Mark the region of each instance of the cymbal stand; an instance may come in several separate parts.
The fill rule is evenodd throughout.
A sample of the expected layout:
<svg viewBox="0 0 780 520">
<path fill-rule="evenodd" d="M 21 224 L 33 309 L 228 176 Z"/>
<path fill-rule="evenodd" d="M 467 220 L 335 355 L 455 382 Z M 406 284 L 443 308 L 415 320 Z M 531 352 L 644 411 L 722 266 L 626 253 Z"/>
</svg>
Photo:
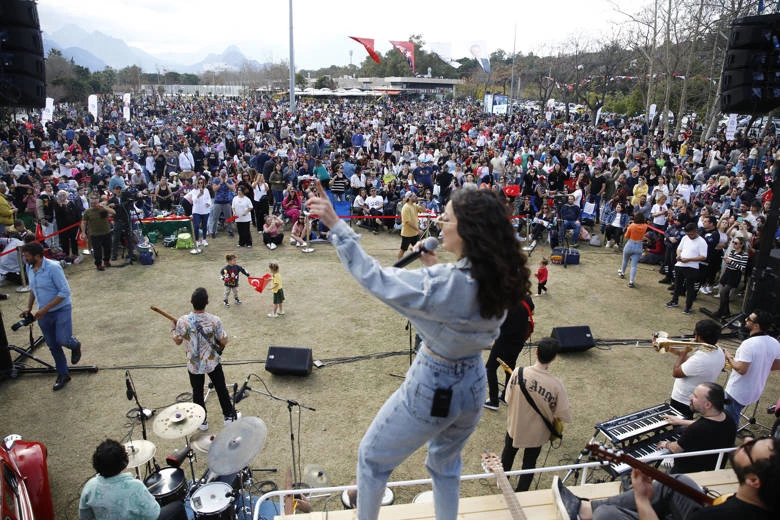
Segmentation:
<svg viewBox="0 0 780 520">
<path fill-rule="evenodd" d="M 300 409 L 303 408 L 312 411 L 317 411 L 314 408 L 307 406 L 296 401 L 276 396 L 270 393 L 254 389 L 247 387 L 248 390 L 264 395 L 278 401 L 286 402 L 289 416 L 290 433 L 292 460 L 293 484 L 298 483 L 298 474 L 297 470 L 300 454 L 296 454 L 294 430 L 292 412 L 293 407 L 297 406 L 300 414 Z"/>
<path fill-rule="evenodd" d="M 134 410 L 136 413 L 135 418 L 140 420 L 142 428 L 142 436 L 143 440 L 148 440 L 147 429 L 146 422 L 151 418 L 155 411 L 144 407 L 140 403 L 134 384 L 132 377 L 127 369 L 125 373 L 126 383 L 126 396 L 128 400 L 135 400 L 136 406 Z M 153 456 L 151 461 L 146 462 L 147 474 L 152 474 L 152 466 L 155 471 L 159 471 L 160 467 Z"/>
</svg>

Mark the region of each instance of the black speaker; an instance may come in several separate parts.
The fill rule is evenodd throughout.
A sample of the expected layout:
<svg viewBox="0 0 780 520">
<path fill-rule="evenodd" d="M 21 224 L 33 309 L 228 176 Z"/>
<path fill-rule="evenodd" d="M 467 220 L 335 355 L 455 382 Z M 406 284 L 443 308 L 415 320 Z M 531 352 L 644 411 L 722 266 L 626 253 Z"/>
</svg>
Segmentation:
<svg viewBox="0 0 780 520">
<path fill-rule="evenodd" d="M 312 350 L 309 348 L 285 347 L 281 346 L 269 346 L 265 367 L 266 371 L 276 375 L 285 375 L 306 376 L 311 374 L 313 365 Z"/>
<path fill-rule="evenodd" d="M 43 43 L 40 30 L 36 2 L 29 0 L 1 0 L 0 5 L 0 106 L 41 108 L 45 106 L 46 91 L 45 86 L 45 68 Z"/>
<path fill-rule="evenodd" d="M 561 349 L 560 350 L 561 353 L 574 352 L 580 352 L 585 351 L 595 346 L 595 341 L 593 337 L 589 326 L 584 326 L 555 327 L 551 332 L 551 336 L 559 341 Z"/>
<path fill-rule="evenodd" d="M 721 111 L 725 113 L 732 112 L 754 114 L 767 113 L 780 105 L 780 48 L 777 43 L 780 36 L 780 14 L 772 14 L 739 18 L 733 20 L 721 80 Z"/>
</svg>

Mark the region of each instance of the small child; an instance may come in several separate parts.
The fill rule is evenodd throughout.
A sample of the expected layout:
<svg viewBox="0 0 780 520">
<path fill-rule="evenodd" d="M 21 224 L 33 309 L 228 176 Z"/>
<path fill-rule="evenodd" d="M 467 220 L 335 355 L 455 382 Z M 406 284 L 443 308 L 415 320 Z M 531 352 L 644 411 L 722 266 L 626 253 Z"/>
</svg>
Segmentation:
<svg viewBox="0 0 780 520">
<path fill-rule="evenodd" d="M 285 313 L 283 309 L 283 303 L 285 299 L 282 284 L 282 280 L 279 271 L 279 267 L 277 263 L 271 262 L 268 267 L 272 275 L 271 286 L 273 293 L 273 312 L 266 315 L 271 318 L 275 318 L 279 316 L 283 316 Z"/>
<path fill-rule="evenodd" d="M 546 285 L 548 278 L 548 271 L 547 267 L 549 260 L 544 257 L 540 260 L 538 269 L 535 275 L 538 280 L 538 287 L 536 296 L 542 296 L 542 290 L 546 295 L 548 291 Z"/>
<path fill-rule="evenodd" d="M 237 256 L 234 254 L 228 254 L 226 257 L 227 265 L 221 269 L 221 276 L 225 286 L 224 299 L 224 303 L 225 307 L 230 307 L 228 299 L 229 295 L 232 290 L 236 304 L 241 304 L 238 294 L 239 273 L 243 273 L 247 278 L 250 274 L 241 266 L 237 264 Z"/>
</svg>

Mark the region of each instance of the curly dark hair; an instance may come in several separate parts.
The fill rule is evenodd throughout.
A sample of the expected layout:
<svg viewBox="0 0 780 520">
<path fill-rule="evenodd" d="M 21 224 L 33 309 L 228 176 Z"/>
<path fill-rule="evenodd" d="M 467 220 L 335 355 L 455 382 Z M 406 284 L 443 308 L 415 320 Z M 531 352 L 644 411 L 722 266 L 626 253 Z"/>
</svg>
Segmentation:
<svg viewBox="0 0 780 520">
<path fill-rule="evenodd" d="M 128 461 L 128 455 L 123 445 L 116 441 L 111 439 L 106 439 L 98 445 L 93 455 L 92 462 L 93 466 L 97 473 L 106 478 L 112 477 L 120 473 L 127 467 Z"/>
<path fill-rule="evenodd" d="M 471 273 L 479 284 L 477 297 L 480 307 L 480 313 L 483 318 L 500 318 L 506 309 L 511 308 L 530 294 L 530 272 L 527 266 L 527 257 L 522 251 L 520 242 L 516 239 L 515 231 L 507 217 L 505 207 L 494 192 L 489 190 L 461 189 L 454 193 L 451 200 L 457 220 L 457 231 L 463 241 L 463 255 L 472 262 Z"/>
</svg>

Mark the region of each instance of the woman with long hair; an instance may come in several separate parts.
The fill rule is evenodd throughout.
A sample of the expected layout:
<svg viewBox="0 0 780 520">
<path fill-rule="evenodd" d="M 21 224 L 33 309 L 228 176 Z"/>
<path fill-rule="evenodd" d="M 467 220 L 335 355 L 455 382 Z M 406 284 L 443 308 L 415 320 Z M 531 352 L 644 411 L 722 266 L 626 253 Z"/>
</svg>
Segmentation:
<svg viewBox="0 0 780 520">
<path fill-rule="evenodd" d="M 358 494 L 357 512 L 360 520 L 377 519 L 386 483 L 393 469 L 424 444 L 428 445 L 427 467 L 432 477 L 436 518 L 452 519 L 457 518 L 462 449 L 481 418 L 486 382 L 482 353 L 497 338 L 507 310 L 528 296 L 530 285 L 527 261 L 498 197 L 492 191 L 464 188 L 454 192 L 439 220 L 445 250 L 455 255 L 455 263 L 437 264 L 437 254 L 423 252 L 420 258 L 424 268 L 412 270 L 383 267 L 360 247 L 358 235 L 339 219 L 324 191 L 318 184 L 319 197 L 309 198 L 308 206 L 331 231 L 329 237 L 344 265 L 361 286 L 409 320 L 422 339 L 420 349 L 401 386 L 384 404 L 361 441 L 358 456 L 357 478 Z"/>
<path fill-rule="evenodd" d="M 643 251 L 643 239 L 648 228 L 645 217 L 641 212 L 634 215 L 634 221 L 627 228 L 624 235 L 627 240 L 623 250 L 622 264 L 618 274 L 623 279 L 629 260 L 631 265 L 628 287 L 635 288 L 635 279 L 638 263 Z"/>
<path fill-rule="evenodd" d="M 262 232 L 262 229 L 265 222 L 265 217 L 269 212 L 269 198 L 272 197 L 270 188 L 262 173 L 258 173 L 251 169 L 249 173 L 253 174 L 252 187 L 252 199 L 255 216 L 255 221 L 258 232 Z"/>
</svg>

